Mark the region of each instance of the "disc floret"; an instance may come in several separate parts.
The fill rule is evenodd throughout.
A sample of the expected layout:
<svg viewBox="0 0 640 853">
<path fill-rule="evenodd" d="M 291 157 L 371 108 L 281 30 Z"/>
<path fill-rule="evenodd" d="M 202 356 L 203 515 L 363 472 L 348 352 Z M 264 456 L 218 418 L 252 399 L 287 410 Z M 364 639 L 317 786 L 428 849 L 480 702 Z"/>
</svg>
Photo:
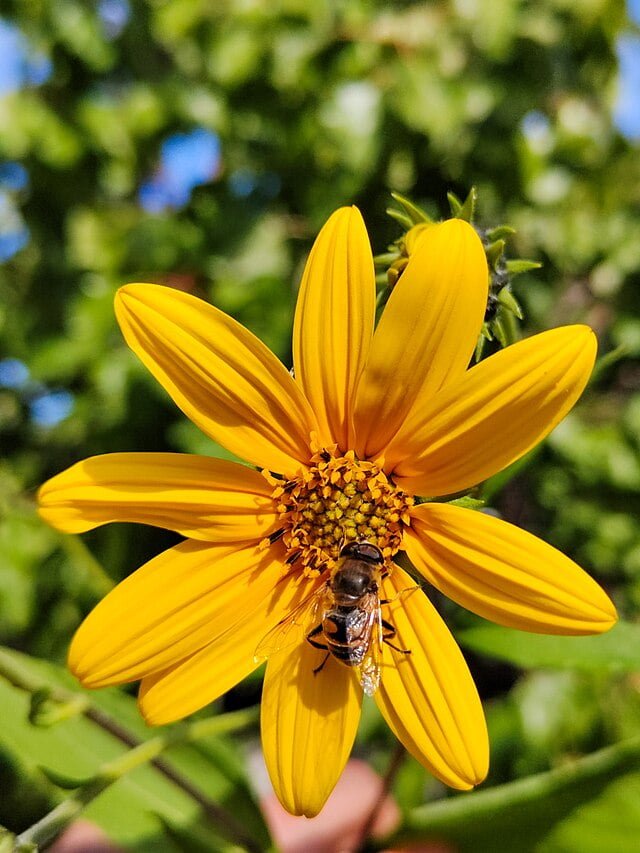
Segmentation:
<svg viewBox="0 0 640 853">
<path fill-rule="evenodd" d="M 299 562 L 306 575 L 316 576 L 332 566 L 339 555 L 342 546 L 349 541 L 367 541 L 377 546 L 386 558 L 390 558 L 401 548 L 403 527 L 409 524 L 409 511 L 414 499 L 400 490 L 391 482 L 379 465 L 374 462 L 358 460 L 352 450 L 340 455 L 325 449 L 314 455 L 309 466 L 296 477 L 277 485 L 272 494 L 282 521 L 282 538 L 287 550 L 288 565 Z"/>
</svg>

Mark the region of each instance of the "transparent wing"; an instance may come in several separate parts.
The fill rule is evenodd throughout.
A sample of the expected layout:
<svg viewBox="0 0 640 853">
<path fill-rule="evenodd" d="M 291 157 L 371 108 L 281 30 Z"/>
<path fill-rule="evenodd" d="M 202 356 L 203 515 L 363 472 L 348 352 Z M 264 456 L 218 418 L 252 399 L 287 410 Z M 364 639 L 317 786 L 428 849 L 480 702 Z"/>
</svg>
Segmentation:
<svg viewBox="0 0 640 853">
<path fill-rule="evenodd" d="M 359 668 L 360 682 L 364 692 L 371 697 L 379 687 L 381 677 L 383 653 L 383 616 L 380 601 L 374 612 L 374 618 L 369 645 L 362 663 Z M 392 599 L 383 602 L 385 606 L 390 606 L 391 611 L 400 606 L 407 597 L 413 594 L 420 588 L 416 585 L 399 591 Z M 391 624 L 393 620 L 392 613 L 389 613 Z"/>
<path fill-rule="evenodd" d="M 262 638 L 255 651 L 254 658 L 254 663 L 262 663 L 272 655 L 304 639 L 306 633 L 320 621 L 319 614 L 325 591 L 325 584 L 314 590 L 283 619 Z"/>
<path fill-rule="evenodd" d="M 359 669 L 360 684 L 367 695 L 372 696 L 376 691 L 380 683 L 382 660 L 383 629 L 382 622 L 382 614 L 379 604 L 371 614 L 372 622 L 370 639 L 367 650 Z"/>
</svg>

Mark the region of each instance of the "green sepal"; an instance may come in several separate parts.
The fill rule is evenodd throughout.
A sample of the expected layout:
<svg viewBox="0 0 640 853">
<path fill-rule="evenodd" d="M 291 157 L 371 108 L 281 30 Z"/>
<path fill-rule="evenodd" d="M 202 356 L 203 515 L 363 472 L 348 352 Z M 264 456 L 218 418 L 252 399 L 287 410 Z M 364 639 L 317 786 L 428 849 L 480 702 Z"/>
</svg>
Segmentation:
<svg viewBox="0 0 640 853">
<path fill-rule="evenodd" d="M 489 242 L 493 242 L 501 239 L 505 240 L 514 235 L 517 231 L 513 227 L 506 225 L 501 225 L 486 232 L 486 237 Z"/>
<path fill-rule="evenodd" d="M 407 198 L 396 192 L 391 192 L 392 198 L 402 206 L 405 212 L 409 217 L 413 225 L 424 223 L 432 223 L 433 221 L 425 211 Z"/>
<path fill-rule="evenodd" d="M 40 772 L 51 782 L 56 786 L 64 790 L 75 790 L 84 786 L 95 780 L 94 777 L 88 777 L 82 778 L 72 777 L 51 768 L 39 765 Z"/>
<path fill-rule="evenodd" d="M 503 318 L 498 316 L 492 322 L 492 326 L 495 336 L 503 348 L 509 345 L 509 337 L 508 332 L 503 321 Z"/>
<path fill-rule="evenodd" d="M 386 267 L 390 265 L 397 259 L 398 255 L 397 248 L 395 251 L 391 251 L 374 256 L 374 263 L 378 266 L 382 266 Z"/>
<path fill-rule="evenodd" d="M 485 252 L 489 274 L 489 296 L 483 325 L 475 348 L 474 357 L 476 363 L 486 356 L 487 342 L 496 342 L 493 348 L 506 347 L 519 338 L 519 330 L 516 320 L 523 320 L 523 310 L 511 291 L 510 281 L 513 276 L 541 267 L 541 263 L 522 259 L 506 260 L 505 255 L 507 239 L 516 233 L 514 228 L 503 224 L 488 229 L 474 223 L 478 194 L 476 188 L 472 186 L 463 202 L 453 191 L 447 194 L 452 217 L 461 219 L 472 224 L 481 240 Z M 378 312 L 383 303 L 384 298 L 397 282 L 408 262 L 406 239 L 408 231 L 433 221 L 423 209 L 399 193 L 393 192 L 392 197 L 401 209 L 389 207 L 386 212 L 400 225 L 404 233 L 388 247 L 387 251 L 375 256 L 376 283 L 379 287 L 377 306 Z"/>
<path fill-rule="evenodd" d="M 508 286 L 505 286 L 499 293 L 497 298 L 503 306 L 520 320 L 523 320 L 523 313 L 519 304 L 513 295 Z"/>
<path fill-rule="evenodd" d="M 521 259 L 515 259 L 506 261 L 506 271 L 512 276 L 518 275 L 532 270 L 541 268 L 542 264 L 539 262 Z"/>
<path fill-rule="evenodd" d="M 473 186 L 472 186 L 461 208 L 456 217 L 464 220 L 470 223 L 473 223 L 477 200 L 477 189 Z"/>
<path fill-rule="evenodd" d="M 466 221 L 472 224 L 477 200 L 477 191 L 475 187 L 472 187 L 469 192 L 464 202 L 461 202 L 459 198 L 452 192 L 448 192 L 447 194 L 452 216 Z"/>
<path fill-rule="evenodd" d="M 478 510 L 484 507 L 486 502 L 484 500 L 466 495 L 447 502 L 449 505 L 472 510 Z"/>
<path fill-rule="evenodd" d="M 410 230 L 414 225 L 414 223 L 410 217 L 401 211 L 394 208 L 389 207 L 385 210 L 388 215 L 400 224 L 402 228 L 406 231 Z"/>
<path fill-rule="evenodd" d="M 506 244 L 504 239 L 499 239 L 485 246 L 485 252 L 489 266 L 495 271 L 496 271 L 501 258 L 505 250 Z"/>
</svg>

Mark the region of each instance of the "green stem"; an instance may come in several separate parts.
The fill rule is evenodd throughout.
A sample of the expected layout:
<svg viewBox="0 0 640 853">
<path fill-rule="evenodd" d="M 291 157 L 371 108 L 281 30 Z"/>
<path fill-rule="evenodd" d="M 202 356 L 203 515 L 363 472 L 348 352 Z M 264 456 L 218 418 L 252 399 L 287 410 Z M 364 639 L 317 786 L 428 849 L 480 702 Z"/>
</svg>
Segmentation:
<svg viewBox="0 0 640 853">
<path fill-rule="evenodd" d="M 155 760 L 168 748 L 180 744 L 189 743 L 210 735 L 218 735 L 237 731 L 255 723 L 258 717 L 257 708 L 251 708 L 178 726 L 140 744 L 117 758 L 103 764 L 92 779 L 81 786 L 69 797 L 60 803 L 39 821 L 18 836 L 17 844 L 27 844 L 46 845 L 74 820 L 78 817 L 85 807 L 115 782 L 139 766 Z M 231 834 L 246 847 L 251 849 L 252 843 L 241 828 L 235 826 L 235 822 L 226 819 L 224 828 L 227 834 Z"/>
<path fill-rule="evenodd" d="M 387 838 L 375 842 L 374 849 L 382 849 L 434 839 L 459 843 L 480 836 L 486 826 L 507 826 L 512 818 L 522 819 L 530 808 L 534 822 L 543 803 L 547 829 L 582 803 L 594 797 L 613 779 L 640 766 L 640 736 L 606 748 L 557 769 L 493 788 L 440 801 L 413 809 L 406 817 L 402 826 Z"/>
<path fill-rule="evenodd" d="M 97 596 L 102 596 L 109 592 L 115 585 L 113 580 L 105 571 L 103 567 L 80 537 L 76 535 L 62 534 L 59 538 L 60 545 L 74 564 L 89 578 L 92 590 Z"/>
</svg>

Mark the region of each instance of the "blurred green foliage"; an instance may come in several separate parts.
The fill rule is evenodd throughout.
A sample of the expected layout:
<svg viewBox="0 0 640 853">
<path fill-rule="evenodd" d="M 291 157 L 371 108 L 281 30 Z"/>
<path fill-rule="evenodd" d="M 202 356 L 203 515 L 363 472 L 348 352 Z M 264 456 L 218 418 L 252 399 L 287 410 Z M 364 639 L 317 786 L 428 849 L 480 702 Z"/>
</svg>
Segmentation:
<svg viewBox="0 0 640 853">
<path fill-rule="evenodd" d="M 31 235 L 28 245 L 0 268 L 0 359 L 19 359 L 31 377 L 18 388 L 0 387 L 0 642 L 60 663 L 74 627 L 110 585 L 175 540 L 171 534 L 123 525 L 96 531 L 80 540 L 60 536 L 40 523 L 33 510 L 34 490 L 47 476 L 88 455 L 118 450 L 165 449 L 222 454 L 186 421 L 126 348 L 115 323 L 111 302 L 117 286 L 135 280 L 165 282 L 206 297 L 253 330 L 288 363 L 292 312 L 302 265 L 314 235 L 332 209 L 354 202 L 362 208 L 376 253 L 401 235 L 384 213 L 392 189 L 409 196 L 436 217 L 446 215 L 448 189 L 464 198 L 471 184 L 479 189 L 478 223 L 488 228 L 504 221 L 518 229 L 509 252 L 543 262 L 543 269 L 517 277 L 513 291 L 526 312 L 525 334 L 564 323 L 587 322 L 597 330 L 601 353 L 624 347 L 599 373 L 577 408 L 492 500 L 502 514 L 563 549 L 609 588 L 625 618 L 634 622 L 640 600 L 640 156 L 611 121 L 616 85 L 616 39 L 630 28 L 622 0 L 452 0 L 448 2 L 343 2 L 154 0 L 133 2 L 122 32 L 109 31 L 93 3 L 76 0 L 4 0 L 1 14 L 53 61 L 47 83 L 0 96 L 0 160 L 21 162 L 30 180 L 16 198 Z M 630 735 L 640 720 L 638 677 L 627 671 L 520 672 L 515 665 L 550 665 L 526 651 L 527 637 L 519 634 L 512 667 L 493 662 L 490 644 L 471 663 L 489 707 L 495 782 L 505 782 Z M 221 149 L 219 170 L 184 203 L 153 214 L 140 204 L 139 189 L 157 170 L 164 140 L 196 128 L 216 133 Z M 409 760 L 397 775 L 394 789 L 405 808 L 419 805 L 441 789 Z M 390 737 L 371 708 L 365 714 L 357 749 L 382 770 L 388 761 Z M 73 394 L 72 412 L 49 427 L 33 417 L 33 398 L 43 387 Z M 0 785 L 24 785 L 26 809 L 41 810 L 47 787 L 16 774 L 16 755 L 0 754 Z M 544 850 L 585 850 L 576 815 L 555 829 Z M 623 785 L 584 809 L 588 834 L 628 790 Z M 256 700 L 255 681 L 224 700 L 228 707 Z M 458 608 L 446 607 L 448 624 L 468 629 L 472 623 Z M 26 816 L 0 806 L 0 820 L 19 830 Z M 638 832 L 640 815 L 630 808 L 624 813 Z"/>
</svg>

